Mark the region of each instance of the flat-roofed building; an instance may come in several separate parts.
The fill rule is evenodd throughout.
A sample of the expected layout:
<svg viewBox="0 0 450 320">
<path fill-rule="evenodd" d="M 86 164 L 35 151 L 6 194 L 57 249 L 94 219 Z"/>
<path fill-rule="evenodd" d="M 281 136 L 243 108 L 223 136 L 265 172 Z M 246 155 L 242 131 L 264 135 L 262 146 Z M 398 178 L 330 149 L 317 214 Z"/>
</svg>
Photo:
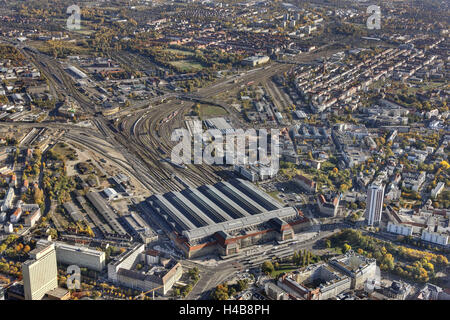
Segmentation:
<svg viewBox="0 0 450 320">
<path fill-rule="evenodd" d="M 280 287 L 296 298 L 302 300 L 326 300 L 333 297 L 346 290 L 350 289 L 351 285 L 351 279 L 346 275 L 333 269 L 326 262 L 322 262 L 308 266 L 288 274 L 286 274 L 279 279 L 278 286 Z"/>
<path fill-rule="evenodd" d="M 39 300 L 43 298 L 47 292 L 55 289 L 58 287 L 57 276 L 57 263 L 55 245 L 51 243 L 44 245 L 37 245 L 37 247 L 29 253 L 31 259 L 24 262 L 22 266 L 23 280 L 25 300 Z"/>
<path fill-rule="evenodd" d="M 204 121 L 205 124 L 207 128 L 211 129 L 215 129 L 219 130 L 223 134 L 235 133 L 234 132 L 234 130 L 230 123 L 224 118 L 222 117 L 214 117 L 216 118 L 211 118 Z"/>
<path fill-rule="evenodd" d="M 345 255 L 334 258 L 329 261 L 329 264 L 334 268 L 347 275 L 352 279 L 352 283 L 351 288 L 354 289 L 361 288 L 364 284 L 366 280 L 373 279 L 376 275 L 377 266 L 376 264 L 376 260 L 357 254 L 352 251 L 348 251 Z"/>
<path fill-rule="evenodd" d="M 76 67 L 72 66 L 69 66 L 66 70 L 73 76 L 74 76 L 79 79 L 84 79 L 88 77 L 86 74 Z"/>
<path fill-rule="evenodd" d="M 265 292 L 268 297 L 274 300 L 288 300 L 288 294 L 282 289 L 275 284 L 269 282 L 265 284 Z"/>
<path fill-rule="evenodd" d="M 12 208 L 12 202 L 15 196 L 14 188 L 12 187 L 10 187 L 7 192 L 1 207 L 1 211 L 6 211 Z"/>
<path fill-rule="evenodd" d="M 66 211 L 71 217 L 75 222 L 81 221 L 83 220 L 83 216 L 81 214 L 79 210 L 73 202 L 69 201 L 64 203 L 63 206 Z"/>
<path fill-rule="evenodd" d="M 50 291 L 46 293 L 44 300 L 69 300 L 71 295 L 70 296 L 70 292 L 66 289 L 58 287 L 58 288 L 51 290 Z"/>
<path fill-rule="evenodd" d="M 134 245 L 129 249 L 114 259 L 114 261 L 108 264 L 108 278 L 113 281 L 118 281 L 118 273 L 119 269 L 131 269 L 136 262 L 144 251 L 146 245 L 138 243 Z"/>
<path fill-rule="evenodd" d="M 447 246 L 449 237 L 448 234 L 436 232 L 433 232 L 426 229 L 425 228 L 422 232 L 421 239 L 424 241 L 430 242 L 436 244 L 442 245 L 443 246 Z"/>
<path fill-rule="evenodd" d="M 387 229 L 387 231 L 392 233 L 401 235 L 406 236 L 412 236 L 413 231 L 413 227 L 409 225 L 403 224 L 397 224 L 390 222 L 388 222 Z"/>
<path fill-rule="evenodd" d="M 245 65 L 255 66 L 260 65 L 266 63 L 270 61 L 270 58 L 267 56 L 252 56 L 242 60 L 242 63 Z"/>
<path fill-rule="evenodd" d="M 75 265 L 97 271 L 102 271 L 105 266 L 105 252 L 81 246 L 74 245 L 70 245 L 65 243 L 60 242 L 56 242 L 55 244 L 57 260 L 60 263 L 71 265 Z"/>
<path fill-rule="evenodd" d="M 431 190 L 431 197 L 434 198 L 435 198 L 444 190 L 445 186 L 445 182 L 439 182 L 435 188 Z"/>
<path fill-rule="evenodd" d="M 97 212 L 103 216 L 103 217 L 117 234 L 121 236 L 127 236 L 127 233 L 123 227 L 118 221 L 118 216 L 111 208 L 102 196 L 101 196 L 99 192 L 94 191 L 90 192 L 86 195 L 87 198 L 97 211 Z"/>
<path fill-rule="evenodd" d="M 144 244 L 137 244 L 118 257 L 113 262 L 108 265 L 108 278 L 118 285 L 146 292 L 153 289 L 157 294 L 165 295 L 181 277 L 183 270 L 181 264 L 169 256 L 156 250 L 145 250 Z M 137 270 L 138 263 L 143 266 L 142 270 Z"/>
<path fill-rule="evenodd" d="M 169 264 L 165 266 L 155 266 L 145 273 L 135 270 L 131 270 L 120 268 L 117 274 L 119 284 L 136 290 L 145 291 L 153 290 L 161 295 L 165 295 L 182 276 L 182 267 L 180 263 L 172 259 Z"/>
</svg>

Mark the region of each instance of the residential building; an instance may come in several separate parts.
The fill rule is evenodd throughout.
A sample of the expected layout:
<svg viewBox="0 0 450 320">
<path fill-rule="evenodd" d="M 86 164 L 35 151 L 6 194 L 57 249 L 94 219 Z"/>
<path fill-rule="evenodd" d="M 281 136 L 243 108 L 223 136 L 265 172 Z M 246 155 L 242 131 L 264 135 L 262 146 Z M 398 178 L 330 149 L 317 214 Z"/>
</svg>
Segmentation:
<svg viewBox="0 0 450 320">
<path fill-rule="evenodd" d="M 436 187 L 431 190 L 431 197 L 434 198 L 435 198 L 444 190 L 445 186 L 445 182 L 439 182 Z"/>
<path fill-rule="evenodd" d="M 317 187 L 316 182 L 304 176 L 300 175 L 296 175 L 293 180 L 299 186 L 309 192 L 315 192 L 317 191 Z"/>
<path fill-rule="evenodd" d="M 12 224 L 10 223 L 6 223 L 4 226 L 4 232 L 7 233 L 13 233 L 14 229 Z"/>
<path fill-rule="evenodd" d="M 334 217 L 337 215 L 339 206 L 340 199 L 340 195 L 329 195 L 319 194 L 317 197 L 317 202 L 319 210 L 320 213 L 327 216 Z"/>
<path fill-rule="evenodd" d="M 19 220 L 22 214 L 22 210 L 21 208 L 17 208 L 11 215 L 10 218 L 10 222 L 13 223 L 17 223 Z"/>
<path fill-rule="evenodd" d="M 6 211 L 12 208 L 12 202 L 15 196 L 14 188 L 12 187 L 11 186 L 8 190 L 2 205 L 1 207 L 1 211 Z"/>
<path fill-rule="evenodd" d="M 25 211 L 24 222 L 25 226 L 32 227 L 33 227 L 40 218 L 41 216 L 41 212 L 40 208 L 36 203 L 36 205 L 32 207 L 32 205 L 24 205 L 21 207 L 22 211 Z"/>
<path fill-rule="evenodd" d="M 432 232 L 426 229 L 425 228 L 422 232 L 421 239 L 424 241 L 446 246 L 448 244 L 448 240 L 449 236 L 446 234 L 436 232 Z"/>
<path fill-rule="evenodd" d="M 413 227 L 408 225 L 398 224 L 394 224 L 396 223 L 389 222 L 387 227 L 387 231 L 392 233 L 401 235 L 406 236 L 411 236 L 413 232 Z"/>
</svg>

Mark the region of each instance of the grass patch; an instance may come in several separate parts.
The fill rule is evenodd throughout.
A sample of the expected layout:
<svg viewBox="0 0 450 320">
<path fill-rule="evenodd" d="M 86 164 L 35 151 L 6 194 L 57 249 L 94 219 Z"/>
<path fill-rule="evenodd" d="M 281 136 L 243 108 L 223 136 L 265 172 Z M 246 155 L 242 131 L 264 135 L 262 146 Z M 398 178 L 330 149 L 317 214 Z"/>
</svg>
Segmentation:
<svg viewBox="0 0 450 320">
<path fill-rule="evenodd" d="M 52 149 L 52 151 L 64 157 L 65 159 L 74 160 L 77 158 L 75 150 L 71 148 L 71 147 L 64 143 L 58 142 Z"/>
<path fill-rule="evenodd" d="M 223 108 L 218 106 L 208 105 L 200 105 L 200 115 L 202 119 L 205 117 L 216 117 L 225 116 L 229 113 Z"/>
<path fill-rule="evenodd" d="M 343 252 L 342 248 L 338 247 L 332 247 L 330 250 L 334 251 L 336 254 L 341 255 L 343 254 Z"/>
<path fill-rule="evenodd" d="M 275 191 L 268 192 L 269 195 L 276 200 L 280 202 L 284 202 L 283 201 L 280 197 L 278 197 L 279 192 L 275 190 Z"/>
<path fill-rule="evenodd" d="M 169 62 L 169 63 L 180 71 L 189 73 L 191 72 L 195 72 L 199 71 L 203 69 L 203 66 L 199 63 L 194 61 L 186 60 L 178 60 L 180 61 L 175 61 Z"/>
<path fill-rule="evenodd" d="M 298 269 L 298 267 L 292 264 L 280 264 L 280 265 L 278 269 L 273 271 L 271 275 L 275 278 L 279 275 L 283 273 L 288 273 L 294 271 Z"/>
</svg>

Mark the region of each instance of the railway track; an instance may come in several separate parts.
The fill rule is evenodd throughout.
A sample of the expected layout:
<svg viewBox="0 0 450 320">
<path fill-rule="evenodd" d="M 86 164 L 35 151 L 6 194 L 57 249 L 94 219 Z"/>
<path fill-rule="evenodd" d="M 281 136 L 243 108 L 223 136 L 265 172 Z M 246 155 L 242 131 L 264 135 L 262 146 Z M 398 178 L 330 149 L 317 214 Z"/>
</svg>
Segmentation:
<svg viewBox="0 0 450 320">
<path fill-rule="evenodd" d="M 170 156 L 172 148 L 174 144 L 170 139 L 172 131 L 177 128 L 183 127 L 184 118 L 184 114 L 190 107 L 190 105 L 182 106 L 174 105 L 167 108 L 163 108 L 163 114 L 159 111 L 149 112 L 149 116 L 145 118 L 140 118 L 134 123 L 132 132 L 140 145 L 165 154 Z M 160 164 L 166 167 L 171 173 L 183 178 L 188 179 L 190 183 L 197 186 L 203 184 L 208 184 L 217 182 L 217 178 L 214 169 L 196 165 L 188 165 L 188 168 L 184 169 L 174 167 L 167 163 Z M 174 112 L 178 110 L 178 114 L 168 121 L 164 123 L 160 123 L 160 119 Z M 162 159 L 157 159 L 160 163 Z"/>
<path fill-rule="evenodd" d="M 65 136 L 68 139 L 74 141 L 99 154 L 103 157 L 109 160 L 114 163 L 126 173 L 130 175 L 135 177 L 142 185 L 148 189 L 153 192 L 159 192 L 154 188 L 153 178 L 147 173 L 148 169 L 144 166 L 139 164 L 138 162 L 130 163 L 124 161 L 115 157 L 111 157 L 110 152 L 98 146 L 98 141 L 93 142 L 88 139 L 74 135 L 75 134 L 66 133 Z"/>
<path fill-rule="evenodd" d="M 130 117 L 126 117 L 120 125 L 118 131 L 110 129 L 109 120 L 98 114 L 92 120 L 101 136 L 112 146 L 103 145 L 97 140 L 90 139 L 85 135 L 67 133 L 66 137 L 81 144 L 107 158 L 140 181 L 142 185 L 154 193 L 184 190 L 185 185 L 178 180 L 174 179 L 174 174 L 194 186 L 214 183 L 220 180 L 217 171 L 222 170 L 208 165 L 187 165 L 187 169 L 181 169 L 161 160 L 162 155 L 169 157 L 174 143 L 170 140 L 172 132 L 175 128 L 184 127 L 184 114 L 189 108 L 192 102 L 181 105 L 174 100 L 157 106 L 149 110 L 138 111 Z M 41 69 L 57 90 L 60 97 L 69 95 L 77 101 L 87 114 L 94 115 L 96 111 L 95 105 L 90 102 L 89 98 L 79 92 L 73 80 L 65 71 L 58 61 L 41 53 L 24 50 L 29 58 Z M 258 80 L 262 77 L 267 78 L 287 67 L 276 63 L 257 72 L 252 72 L 240 77 L 238 83 L 228 81 L 198 90 L 196 95 L 207 99 L 225 90 L 234 88 L 245 82 Z M 136 64 L 144 63 L 140 58 L 138 62 L 134 55 L 123 55 L 112 53 L 114 57 L 123 63 L 130 63 L 134 67 L 143 67 Z M 113 146 L 127 161 L 110 156 L 108 149 Z M 179 112 L 167 122 L 161 123 L 161 119 L 165 119 L 175 111 Z"/>
</svg>

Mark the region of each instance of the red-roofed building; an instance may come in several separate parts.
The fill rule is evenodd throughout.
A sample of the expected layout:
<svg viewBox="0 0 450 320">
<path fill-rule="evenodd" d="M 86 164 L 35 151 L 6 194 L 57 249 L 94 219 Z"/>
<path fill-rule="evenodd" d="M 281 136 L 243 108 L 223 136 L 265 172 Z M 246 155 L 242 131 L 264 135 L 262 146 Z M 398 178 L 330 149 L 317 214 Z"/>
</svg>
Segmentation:
<svg viewBox="0 0 450 320">
<path fill-rule="evenodd" d="M 337 215 L 340 200 L 340 196 L 338 195 L 328 195 L 326 198 L 323 194 L 319 194 L 317 197 L 317 202 L 319 210 L 320 213 L 329 216 L 333 217 Z"/>
<path fill-rule="evenodd" d="M 317 187 L 316 182 L 304 176 L 300 175 L 296 175 L 293 180 L 294 180 L 295 183 L 302 188 L 310 192 L 315 192 L 317 191 Z"/>
<path fill-rule="evenodd" d="M 11 223 L 17 223 L 19 220 L 22 214 L 22 210 L 21 208 L 17 208 L 11 216 L 10 219 Z"/>
</svg>

